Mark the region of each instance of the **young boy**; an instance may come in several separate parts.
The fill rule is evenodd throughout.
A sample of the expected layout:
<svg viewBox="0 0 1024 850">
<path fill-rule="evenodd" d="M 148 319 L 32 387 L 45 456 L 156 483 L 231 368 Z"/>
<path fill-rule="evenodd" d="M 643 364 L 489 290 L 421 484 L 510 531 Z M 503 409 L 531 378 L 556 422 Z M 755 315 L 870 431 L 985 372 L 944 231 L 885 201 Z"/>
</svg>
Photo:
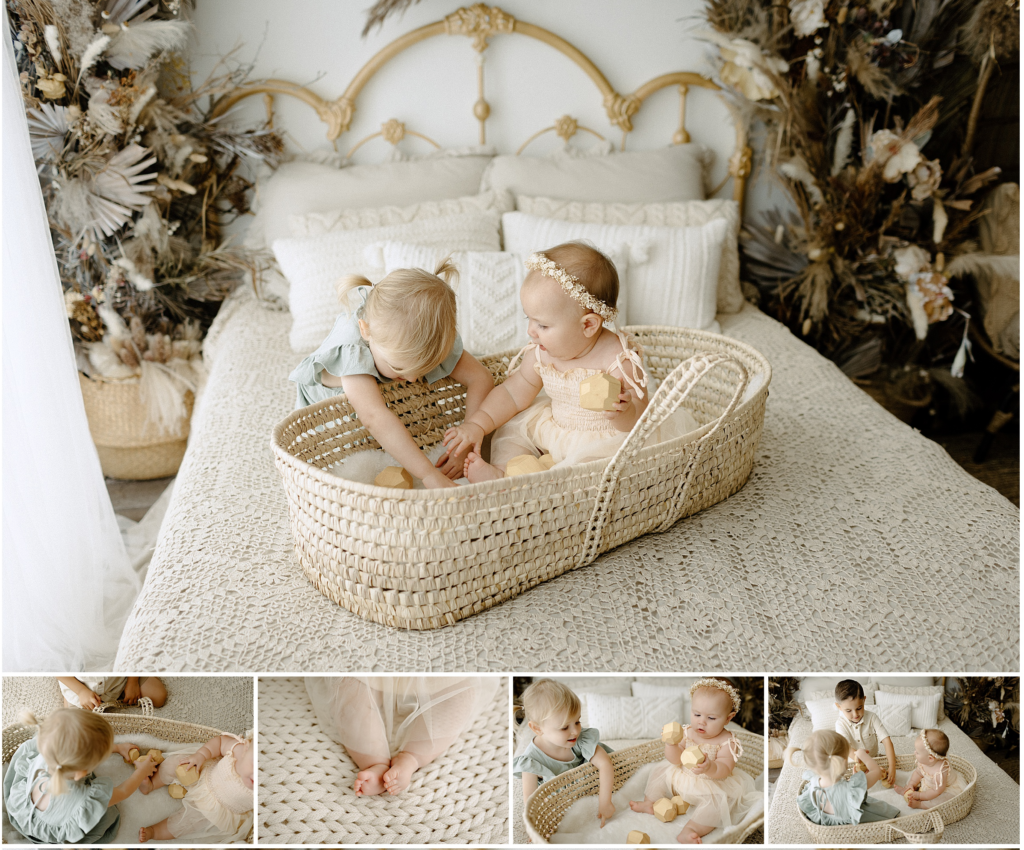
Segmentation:
<svg viewBox="0 0 1024 850">
<path fill-rule="evenodd" d="M 836 732 L 846 738 L 855 749 L 866 749 L 872 757 L 877 757 L 879 750 L 879 744 L 883 744 L 888 760 L 887 774 L 885 780 L 891 788 L 895 782 L 896 772 L 896 756 L 894 746 L 888 733 L 878 716 L 873 712 L 864 709 L 866 698 L 862 685 L 854 680 L 842 680 L 835 688 L 835 704 L 841 715 L 836 724 Z"/>
</svg>

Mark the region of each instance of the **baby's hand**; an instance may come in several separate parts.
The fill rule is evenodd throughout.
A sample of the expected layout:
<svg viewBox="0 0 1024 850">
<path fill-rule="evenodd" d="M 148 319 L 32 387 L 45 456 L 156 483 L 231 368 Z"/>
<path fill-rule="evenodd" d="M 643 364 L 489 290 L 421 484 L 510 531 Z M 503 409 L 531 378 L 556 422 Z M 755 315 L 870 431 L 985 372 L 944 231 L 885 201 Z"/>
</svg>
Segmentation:
<svg viewBox="0 0 1024 850">
<path fill-rule="evenodd" d="M 599 803 L 599 806 L 597 816 L 601 821 L 601 828 L 605 827 L 605 821 L 611 819 L 615 813 L 615 807 L 610 801 L 607 803 Z"/>
<path fill-rule="evenodd" d="M 620 414 L 633 411 L 633 398 L 630 390 L 626 390 L 621 391 L 612 411 L 606 411 L 604 415 L 606 419 L 613 419 Z"/>
<path fill-rule="evenodd" d="M 436 462 L 435 467 L 440 469 L 443 474 L 453 481 L 458 479 L 464 477 L 464 468 L 465 460 L 472 448 L 467 446 L 459 451 L 454 451 L 450 450 Z"/>
<path fill-rule="evenodd" d="M 142 694 L 140 685 L 138 679 L 129 679 L 124 690 L 124 700 L 127 705 L 136 705 Z"/>
<path fill-rule="evenodd" d="M 463 460 L 470 450 L 480 453 L 483 439 L 485 435 L 482 427 L 472 423 L 464 423 L 448 430 L 441 441 L 448 449 L 450 454 L 462 454 Z"/>
<path fill-rule="evenodd" d="M 689 769 L 697 775 L 702 775 L 708 772 L 714 766 L 714 761 L 709 758 L 705 758 L 704 761 L 697 765 Z"/>
<path fill-rule="evenodd" d="M 135 772 L 142 771 L 146 778 L 150 778 L 157 772 L 159 765 L 155 762 L 153 756 L 147 753 L 135 762 Z"/>
<path fill-rule="evenodd" d="M 190 767 L 194 767 L 198 770 L 200 770 L 202 766 L 209 758 L 201 751 L 198 751 L 180 763 L 181 766 Z"/>
<path fill-rule="evenodd" d="M 79 694 L 80 703 L 83 709 L 92 710 L 100 706 L 103 703 L 101 697 L 91 690 L 85 690 L 84 692 Z"/>
</svg>

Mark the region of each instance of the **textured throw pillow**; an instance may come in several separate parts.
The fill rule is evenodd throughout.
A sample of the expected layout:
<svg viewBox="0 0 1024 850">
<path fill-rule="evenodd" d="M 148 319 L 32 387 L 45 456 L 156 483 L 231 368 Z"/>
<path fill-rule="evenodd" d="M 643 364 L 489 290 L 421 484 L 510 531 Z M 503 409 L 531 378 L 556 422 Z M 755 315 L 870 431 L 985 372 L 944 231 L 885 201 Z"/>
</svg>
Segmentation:
<svg viewBox="0 0 1024 850">
<path fill-rule="evenodd" d="M 644 739 L 659 738 L 665 724 L 683 719 L 684 700 L 678 696 L 645 698 L 589 694 L 588 701 L 589 725 L 598 729 L 602 740 L 621 739 Z"/>
<path fill-rule="evenodd" d="M 938 712 L 938 721 L 944 720 L 946 716 L 944 709 L 944 685 L 927 685 L 917 686 L 893 685 L 882 683 L 878 683 L 876 687 L 883 692 L 899 694 L 928 695 L 939 694 L 940 698 Z"/>
<path fill-rule="evenodd" d="M 831 690 L 819 690 L 807 692 L 803 699 L 808 700 L 832 699 L 835 702 L 834 689 Z M 874 686 L 867 683 L 863 685 L 865 696 L 865 706 L 871 706 L 875 704 L 874 697 Z"/>
<path fill-rule="evenodd" d="M 630 247 L 626 288 L 629 294 L 628 310 L 620 312 L 619 324 L 647 324 L 717 330 L 715 321 L 719 267 L 728 226 L 725 219 L 713 220 L 702 226 L 685 228 L 578 223 L 544 218 L 513 212 L 501 216 L 506 250 L 526 255 L 573 239 L 585 239 L 607 252 L 624 243 Z"/>
<path fill-rule="evenodd" d="M 684 144 L 651 151 L 619 152 L 601 156 L 574 157 L 570 156 L 540 157 L 505 155 L 495 157 L 484 172 L 480 190 L 507 190 L 517 195 L 541 196 L 583 201 L 638 203 L 705 199 L 705 174 L 713 158 L 713 153 L 699 144 Z"/>
<path fill-rule="evenodd" d="M 581 703 L 581 723 L 585 728 L 593 725 L 589 720 L 587 705 L 588 698 L 593 694 L 630 696 L 630 681 L 629 677 L 611 676 L 550 676 L 538 678 L 549 678 L 563 683 L 576 693 Z"/>
<path fill-rule="evenodd" d="M 886 730 L 893 737 L 897 737 L 910 735 L 912 730 L 912 706 L 908 704 L 888 704 L 876 706 L 872 709 L 878 716 Z"/>
<path fill-rule="evenodd" d="M 275 257 L 289 283 L 289 304 L 292 316 L 292 326 L 289 339 L 293 351 L 306 354 L 314 350 L 329 333 L 341 309 L 336 293 L 336 283 L 344 274 L 361 274 L 375 282 L 385 273 L 382 265 L 375 266 L 367 260 L 366 249 L 373 244 L 394 240 L 430 245 L 447 251 L 460 250 L 496 251 L 500 249 L 497 212 L 490 211 L 428 219 L 376 228 L 334 232 L 302 239 L 290 238 L 276 240 L 272 245 Z"/>
<path fill-rule="evenodd" d="M 808 700 L 805 704 L 811 718 L 813 730 L 829 730 L 834 731 L 841 712 L 835 706 L 834 696 L 824 699 Z"/>
<path fill-rule="evenodd" d="M 308 237 L 330 232 L 378 227 L 406 223 L 423 219 L 494 210 L 501 213 L 514 210 L 513 198 L 510 194 L 490 191 L 467 197 L 427 201 L 403 207 L 396 206 L 370 207 L 351 209 L 336 209 L 329 212 L 315 212 L 292 215 L 289 221 L 291 237 Z"/>
<path fill-rule="evenodd" d="M 456 290 L 458 305 L 458 327 L 465 349 L 475 355 L 490 354 L 521 347 L 528 343 L 527 324 L 518 293 L 527 272 L 522 255 L 508 252 L 452 252 L 452 259 L 459 270 L 459 282 Z M 451 252 L 446 249 L 388 241 L 383 247 L 384 268 L 386 274 L 398 268 L 421 268 L 432 271 L 438 261 Z M 627 271 L 627 251 L 622 247 L 609 255 L 615 265 L 621 280 L 625 280 Z M 625 287 L 620 287 L 619 304 L 622 310 L 627 302 Z"/>
<path fill-rule="evenodd" d="M 739 276 L 738 236 L 740 224 L 739 205 L 736 201 L 718 199 L 660 203 L 609 203 L 570 201 L 544 197 L 517 196 L 515 200 L 516 210 L 530 215 L 561 220 L 599 224 L 646 225 L 681 227 L 699 226 L 723 217 L 728 223 L 728 231 L 724 241 L 718 280 L 717 309 L 718 313 L 735 313 L 742 309 L 744 302 Z"/>
<path fill-rule="evenodd" d="M 290 219 L 292 215 L 335 210 L 342 208 L 378 207 L 386 205 L 406 206 L 426 201 L 469 196 L 477 193 L 482 175 L 492 157 L 485 155 L 450 156 L 442 154 L 415 160 L 338 168 L 313 162 L 299 161 L 284 163 L 264 182 L 257 187 L 256 214 L 246 231 L 245 244 L 258 248 L 271 246 L 276 239 L 291 236 Z"/>
<path fill-rule="evenodd" d="M 664 698 L 679 698 L 683 700 L 683 713 L 677 720 L 681 723 L 688 723 L 690 716 L 690 704 L 689 685 L 684 686 L 659 684 L 642 679 L 638 679 L 632 683 L 632 696 L 643 699 Z"/>
<path fill-rule="evenodd" d="M 878 690 L 876 694 L 876 702 L 879 707 L 896 704 L 909 704 L 912 708 L 911 724 L 916 729 L 935 728 L 938 722 L 938 707 L 941 700 L 941 694 L 922 695 L 906 694 L 897 694 Z"/>
</svg>

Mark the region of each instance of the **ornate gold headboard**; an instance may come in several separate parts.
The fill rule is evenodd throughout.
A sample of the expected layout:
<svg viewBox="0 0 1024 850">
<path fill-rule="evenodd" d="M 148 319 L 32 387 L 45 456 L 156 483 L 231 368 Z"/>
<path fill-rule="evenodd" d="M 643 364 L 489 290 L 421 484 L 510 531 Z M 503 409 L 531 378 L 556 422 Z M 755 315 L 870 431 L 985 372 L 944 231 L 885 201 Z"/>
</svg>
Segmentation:
<svg viewBox="0 0 1024 850">
<path fill-rule="evenodd" d="M 679 123 L 671 141 L 676 145 L 691 141 L 686 126 L 686 99 L 690 87 L 700 87 L 717 93 L 722 90 L 712 81 L 692 72 L 674 72 L 659 76 L 645 83 L 628 95 L 619 94 L 593 62 L 570 43 L 548 30 L 515 18 L 497 7 L 479 3 L 457 10 L 443 19 L 416 29 L 386 45 L 361 68 L 340 97 L 329 102 L 309 89 L 286 81 L 273 79 L 239 89 L 224 97 L 214 106 L 213 116 L 222 114 L 243 99 L 261 93 L 271 120 L 273 95 L 286 95 L 297 98 L 313 107 L 322 121 L 327 124 L 327 139 L 333 142 L 350 129 L 359 94 L 376 72 L 401 52 L 423 40 L 442 35 L 462 35 L 471 37 L 478 56 L 477 80 L 478 98 L 471 109 L 480 126 L 479 142 L 486 143 L 486 125 L 491 109 L 484 95 L 484 53 L 494 35 L 518 33 L 538 40 L 558 50 L 583 70 L 600 91 L 604 108 L 612 127 L 622 130 L 620 149 L 624 150 L 627 136 L 633 129 L 632 118 L 649 97 L 663 88 L 677 86 L 679 95 Z M 716 194 L 731 177 L 734 181 L 733 197 L 742 207 L 746 180 L 751 168 L 751 150 L 747 144 L 745 126 L 734 117 L 736 136 L 735 149 L 729 160 L 728 176 L 710 194 Z M 406 129 L 404 124 L 395 118 L 383 123 L 380 131 L 357 142 L 349 151 L 350 155 L 371 138 L 381 137 L 395 145 L 406 135 L 418 136 L 437 147 L 427 136 Z M 603 139 L 599 132 L 578 124 L 573 117 L 566 115 L 558 119 L 553 125 L 533 134 L 519 147 L 519 153 L 538 136 L 551 131 L 567 140 L 580 129 Z"/>
</svg>

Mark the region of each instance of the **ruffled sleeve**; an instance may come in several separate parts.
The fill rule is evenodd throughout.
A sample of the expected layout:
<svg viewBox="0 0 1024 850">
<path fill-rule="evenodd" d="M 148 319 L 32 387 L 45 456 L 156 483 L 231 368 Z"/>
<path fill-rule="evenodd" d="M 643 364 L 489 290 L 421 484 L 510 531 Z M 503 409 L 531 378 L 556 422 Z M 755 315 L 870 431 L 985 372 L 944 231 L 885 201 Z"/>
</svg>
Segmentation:
<svg viewBox="0 0 1024 850">
<path fill-rule="evenodd" d="M 79 794 L 72 820 L 67 824 L 68 834 L 64 840 L 70 843 L 77 842 L 97 826 L 106 814 L 114 791 L 113 778 L 93 776 L 83 782 L 75 789 Z"/>
<path fill-rule="evenodd" d="M 451 352 L 439 366 L 432 370 L 424 377 L 425 381 L 429 384 L 450 376 L 452 372 L 458 363 L 464 351 L 464 346 L 460 335 L 457 332 Z"/>
<path fill-rule="evenodd" d="M 868 786 L 866 773 L 858 772 L 847 781 L 841 780 L 831 787 L 832 793 L 829 797 L 836 816 L 842 823 L 858 824 L 862 816 L 862 807 L 867 797 Z"/>
<path fill-rule="evenodd" d="M 513 776 L 521 779 L 523 773 L 533 774 L 538 777 L 540 781 L 554 778 L 556 775 L 548 766 L 527 752 L 513 758 Z"/>
<path fill-rule="evenodd" d="M 39 755 L 34 737 L 20 745 L 12 757 L 3 779 L 3 792 L 4 808 L 13 826 L 24 834 L 28 835 L 28 828 L 32 821 L 32 806 L 29 788 L 29 777 L 33 762 Z"/>
<path fill-rule="evenodd" d="M 582 730 L 575 745 L 573 747 L 573 751 L 587 762 L 592 759 L 600 743 L 600 733 L 598 729 L 593 727 L 589 727 Z"/>
</svg>

